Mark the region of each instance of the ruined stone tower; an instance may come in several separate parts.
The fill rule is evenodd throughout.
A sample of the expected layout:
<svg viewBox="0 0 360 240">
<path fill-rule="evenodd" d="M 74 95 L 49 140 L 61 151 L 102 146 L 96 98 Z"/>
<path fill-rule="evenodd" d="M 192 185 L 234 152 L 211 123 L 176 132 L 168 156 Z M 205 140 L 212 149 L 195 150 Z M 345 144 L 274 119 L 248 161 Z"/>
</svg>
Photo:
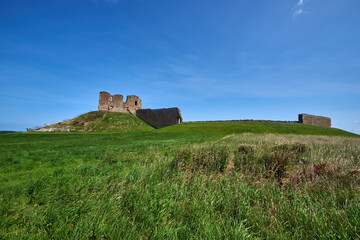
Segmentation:
<svg viewBox="0 0 360 240">
<path fill-rule="evenodd" d="M 136 110 L 141 109 L 141 100 L 138 96 L 132 95 L 127 96 L 126 101 L 126 102 L 122 101 L 124 100 L 123 95 L 118 94 L 112 95 L 111 94 L 105 91 L 101 91 L 99 95 L 99 101 L 98 110 L 101 111 L 105 111 L 118 112 L 136 114 Z"/>
<path fill-rule="evenodd" d="M 150 125 L 156 128 L 161 128 L 172 125 L 182 123 L 182 117 L 180 109 L 176 107 L 174 108 L 152 109 L 142 109 L 142 104 L 141 100 L 138 96 L 132 95 L 127 96 L 125 103 L 123 100 L 123 95 L 118 94 L 112 95 L 106 91 L 102 91 L 99 95 L 99 100 L 98 111 L 104 111 L 126 113 L 135 115 Z"/>
</svg>

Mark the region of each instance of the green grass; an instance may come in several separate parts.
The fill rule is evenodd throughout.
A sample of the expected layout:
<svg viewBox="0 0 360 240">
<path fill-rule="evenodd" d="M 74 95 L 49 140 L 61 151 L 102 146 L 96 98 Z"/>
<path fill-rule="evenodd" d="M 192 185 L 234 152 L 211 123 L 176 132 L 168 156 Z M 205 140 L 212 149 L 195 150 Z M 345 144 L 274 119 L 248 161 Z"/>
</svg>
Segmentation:
<svg viewBox="0 0 360 240">
<path fill-rule="evenodd" d="M 121 113 L 111 112 L 107 112 L 93 111 L 81 115 L 72 119 L 54 124 L 44 127 L 45 128 L 67 128 L 72 131 L 101 132 L 122 132 L 138 130 L 145 130 L 154 129 L 152 127 L 134 115 Z"/>
<path fill-rule="evenodd" d="M 13 133 L 0 135 L 0 239 L 148 239 L 280 239 L 357 239 L 360 234 L 360 141 L 357 135 L 336 129 L 324 128 L 297 124 L 240 122 L 242 123 L 187 123 L 158 130 L 153 129 L 112 132 L 104 132 L 99 128 L 93 132 L 49 133 Z"/>
<path fill-rule="evenodd" d="M 156 132 L 165 133 L 179 133 L 211 135 L 222 135 L 222 136 L 235 133 L 267 133 L 290 134 L 313 135 L 340 136 L 358 136 L 358 135 L 338 129 L 325 127 L 293 123 L 269 122 L 202 122 L 197 123 L 185 123 L 164 128 Z M 125 132 L 134 131 L 148 130 L 155 129 L 137 117 L 133 115 L 121 113 L 92 111 L 94 112 L 89 112 L 72 119 L 47 126 L 43 128 L 66 128 L 76 132 Z"/>
<path fill-rule="evenodd" d="M 339 129 L 326 127 L 316 126 L 294 123 L 268 122 L 201 122 L 197 123 L 185 123 L 178 125 L 174 125 L 160 130 L 161 132 L 180 133 L 192 133 L 213 134 L 217 134 L 226 135 L 236 133 L 238 134 L 243 133 L 258 133 L 262 134 L 267 133 L 290 134 L 313 135 L 340 136 L 359 136 L 356 134 L 352 133 Z"/>
</svg>

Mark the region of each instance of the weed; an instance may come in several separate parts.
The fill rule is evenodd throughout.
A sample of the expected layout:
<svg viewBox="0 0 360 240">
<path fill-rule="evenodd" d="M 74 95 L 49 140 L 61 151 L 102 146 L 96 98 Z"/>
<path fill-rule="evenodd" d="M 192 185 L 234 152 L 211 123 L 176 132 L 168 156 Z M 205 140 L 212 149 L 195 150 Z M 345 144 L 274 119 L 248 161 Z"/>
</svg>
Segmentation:
<svg viewBox="0 0 360 240">
<path fill-rule="evenodd" d="M 322 162 L 324 163 L 314 164 L 313 168 L 314 166 L 314 172 L 316 176 L 326 176 L 327 171 L 328 172 L 326 168 L 327 163 L 326 163 Z"/>
<path fill-rule="evenodd" d="M 268 176 L 274 177 L 280 182 L 284 176 L 289 165 L 289 160 L 291 155 L 287 152 L 282 151 L 284 152 L 278 152 L 263 156 L 264 165 Z"/>
</svg>

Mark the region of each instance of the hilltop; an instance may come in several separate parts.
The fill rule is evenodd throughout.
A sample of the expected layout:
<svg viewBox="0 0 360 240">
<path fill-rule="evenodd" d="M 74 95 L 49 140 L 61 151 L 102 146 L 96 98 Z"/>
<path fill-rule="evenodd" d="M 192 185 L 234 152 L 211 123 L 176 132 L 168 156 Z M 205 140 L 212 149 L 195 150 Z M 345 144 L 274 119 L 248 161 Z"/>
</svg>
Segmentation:
<svg viewBox="0 0 360 240">
<path fill-rule="evenodd" d="M 47 129 L 51 128 L 64 129 L 69 129 L 70 131 L 81 132 L 119 132 L 141 130 L 148 130 L 153 128 L 142 120 L 135 116 L 131 114 L 129 114 L 114 112 L 93 111 L 81 115 L 72 119 L 57 123 L 49 125 L 39 129 Z"/>
<path fill-rule="evenodd" d="M 222 136 L 230 134 L 253 133 L 291 134 L 308 135 L 339 136 L 358 137 L 359 135 L 342 130 L 341 129 L 286 122 L 259 122 L 253 121 L 245 122 L 187 122 L 159 129 L 155 129 L 136 116 L 129 114 L 114 112 L 93 111 L 81 115 L 72 119 L 46 126 L 40 129 L 58 128 L 56 129 L 68 129 L 72 132 L 125 132 L 145 130 L 152 130 L 156 132 L 167 133 L 201 134 Z"/>
</svg>

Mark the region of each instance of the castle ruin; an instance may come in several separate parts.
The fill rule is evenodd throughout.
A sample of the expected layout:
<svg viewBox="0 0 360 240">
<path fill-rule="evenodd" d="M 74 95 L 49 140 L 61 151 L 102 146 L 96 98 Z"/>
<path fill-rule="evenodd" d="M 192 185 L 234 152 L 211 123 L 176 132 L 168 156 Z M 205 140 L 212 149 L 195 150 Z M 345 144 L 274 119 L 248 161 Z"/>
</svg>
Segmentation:
<svg viewBox="0 0 360 240">
<path fill-rule="evenodd" d="M 126 97 L 126 102 L 123 101 L 123 95 L 118 94 L 112 95 L 106 91 L 102 91 L 99 95 L 99 100 L 98 111 L 102 111 L 117 112 L 135 115 L 150 125 L 156 128 L 161 128 L 173 125 L 182 123 L 183 121 L 180 109 L 176 107 L 174 108 L 150 109 L 142 109 L 142 104 L 141 100 L 138 96 L 134 95 L 130 95 Z M 307 114 L 298 114 L 298 121 L 283 121 L 261 120 L 232 120 L 229 122 L 238 121 L 247 121 L 270 122 L 290 122 L 318 126 L 331 127 L 331 119 L 327 117 L 313 115 Z M 203 122 L 228 122 L 226 121 L 200 121 Z"/>
<path fill-rule="evenodd" d="M 126 97 L 126 102 L 123 101 L 123 95 L 118 94 L 112 95 L 106 91 L 102 91 L 99 95 L 98 111 L 102 111 L 117 112 L 135 115 L 150 125 L 156 128 L 162 128 L 164 127 L 182 123 L 182 118 L 180 108 L 147 109 L 142 109 L 142 104 L 141 100 L 138 96 L 134 95 L 130 95 Z"/>
<path fill-rule="evenodd" d="M 126 102 L 123 101 L 123 95 L 118 94 L 112 95 L 106 91 L 102 91 L 99 95 L 99 100 L 98 111 L 108 111 L 113 112 L 130 113 L 134 115 L 135 115 L 137 110 L 142 108 L 141 100 L 138 96 L 134 95 L 130 95 L 126 97 Z"/>
</svg>

